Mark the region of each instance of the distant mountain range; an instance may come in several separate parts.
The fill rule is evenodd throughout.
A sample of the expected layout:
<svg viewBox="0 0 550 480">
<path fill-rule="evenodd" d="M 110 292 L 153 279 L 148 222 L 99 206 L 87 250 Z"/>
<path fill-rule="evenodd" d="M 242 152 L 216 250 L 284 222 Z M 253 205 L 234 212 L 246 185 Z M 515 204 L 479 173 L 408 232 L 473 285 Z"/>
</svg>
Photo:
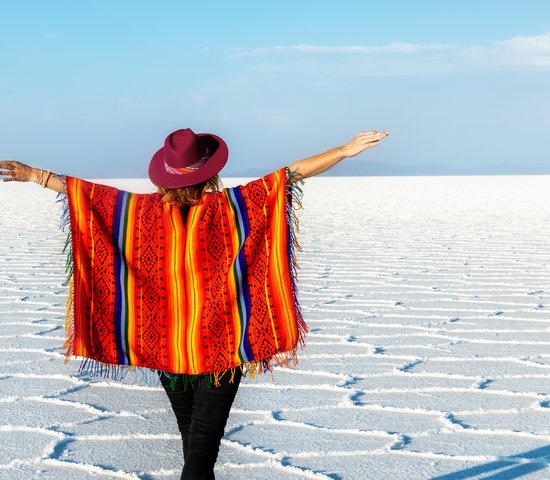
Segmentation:
<svg viewBox="0 0 550 480">
<path fill-rule="evenodd" d="M 455 167 L 437 164 L 403 165 L 369 162 L 356 162 L 351 160 L 341 163 L 324 174 L 328 176 L 427 176 L 472 175 L 550 175 L 550 165 L 540 164 L 492 164 Z M 253 168 L 227 172 L 226 177 L 259 177 L 269 172 L 262 169 Z"/>
</svg>

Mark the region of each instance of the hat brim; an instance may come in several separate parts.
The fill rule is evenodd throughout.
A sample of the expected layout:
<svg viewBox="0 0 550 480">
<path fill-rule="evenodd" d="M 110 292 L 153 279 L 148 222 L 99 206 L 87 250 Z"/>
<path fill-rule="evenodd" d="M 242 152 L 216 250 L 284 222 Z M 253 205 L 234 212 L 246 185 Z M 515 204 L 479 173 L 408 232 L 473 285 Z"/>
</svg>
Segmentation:
<svg viewBox="0 0 550 480">
<path fill-rule="evenodd" d="M 153 156 L 150 162 L 148 172 L 150 180 L 158 187 L 163 188 L 179 188 L 194 185 L 205 181 L 211 178 L 220 172 L 227 162 L 228 156 L 228 148 L 224 140 L 215 135 L 206 133 L 197 134 L 207 146 L 210 155 L 203 165 L 193 172 L 182 174 L 175 174 L 167 171 L 165 167 L 164 158 L 164 147 L 161 147 Z"/>
</svg>

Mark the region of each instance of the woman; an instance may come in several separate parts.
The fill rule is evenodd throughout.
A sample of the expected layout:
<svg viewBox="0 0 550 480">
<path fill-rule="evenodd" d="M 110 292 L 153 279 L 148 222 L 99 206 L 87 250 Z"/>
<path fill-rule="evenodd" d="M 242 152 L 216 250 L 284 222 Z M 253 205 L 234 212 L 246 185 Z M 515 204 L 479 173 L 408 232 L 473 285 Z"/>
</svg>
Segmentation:
<svg viewBox="0 0 550 480">
<path fill-rule="evenodd" d="M 293 202 L 296 198 L 296 182 L 323 172 L 342 160 L 379 144 L 388 132 L 367 131 L 361 133 L 344 145 L 299 161 L 243 186 L 220 190 L 218 174 L 228 159 L 228 149 L 222 138 L 212 134 L 195 134 L 190 128 L 171 133 L 149 163 L 149 178 L 159 188 L 156 194 L 140 195 L 31 167 L 16 161 L 0 161 L 0 173 L 6 181 L 32 181 L 65 195 L 71 232 L 68 268 L 71 283 L 66 332 L 67 355 L 83 357 L 80 372 L 120 378 L 128 367 L 141 367 L 158 372 L 175 414 L 182 437 L 184 462 L 181 479 L 214 480 L 214 467 L 227 419 L 242 375 L 253 375 L 296 360 L 296 347 L 302 343 L 306 328 L 300 313 L 294 280 Z"/>
</svg>

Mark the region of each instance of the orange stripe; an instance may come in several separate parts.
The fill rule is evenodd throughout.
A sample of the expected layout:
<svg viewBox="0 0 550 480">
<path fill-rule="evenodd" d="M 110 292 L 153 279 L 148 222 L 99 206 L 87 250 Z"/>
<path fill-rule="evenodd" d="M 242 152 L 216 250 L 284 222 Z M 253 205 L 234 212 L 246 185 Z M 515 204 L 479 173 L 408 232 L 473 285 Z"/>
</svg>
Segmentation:
<svg viewBox="0 0 550 480">
<path fill-rule="evenodd" d="M 74 311 L 75 333 L 73 350 L 75 356 L 87 356 L 88 352 L 87 346 L 85 342 L 87 332 L 83 330 L 84 321 L 87 310 L 84 303 L 87 301 L 89 289 L 84 261 L 73 255 L 75 285 L 74 283 Z M 74 217 L 74 224 L 77 234 L 72 237 L 74 242 L 77 244 L 75 250 L 87 252 L 86 241 L 88 231 L 86 223 L 86 217 L 83 211 L 85 207 L 84 196 L 80 186 L 81 180 L 72 178 L 73 181 L 68 183 L 72 190 L 73 194 L 68 198 L 72 198 L 72 214 Z"/>
<path fill-rule="evenodd" d="M 286 298 L 281 284 L 281 277 L 284 273 L 281 270 L 281 256 L 287 253 L 281 249 L 280 235 L 279 234 L 284 226 L 282 223 L 281 206 L 280 196 L 277 191 L 276 185 L 273 185 L 272 195 L 275 197 L 272 200 L 273 204 L 271 222 L 271 231 L 276 233 L 272 235 L 271 256 L 269 264 L 269 277 L 272 288 L 273 307 L 275 312 L 276 317 L 280 325 L 285 321 L 285 317 L 292 313 L 288 311 Z M 282 349 L 287 349 L 288 345 L 288 340 L 285 334 L 285 328 L 279 328 L 278 333 Z"/>
<path fill-rule="evenodd" d="M 88 232 L 90 243 L 90 249 L 91 253 L 90 258 L 90 279 L 92 288 L 88 289 L 90 309 L 90 318 L 94 318 L 94 293 L 93 288 L 95 284 L 93 275 L 94 271 L 95 245 L 95 239 L 93 233 L 93 224 L 94 218 L 93 211 L 90 207 L 90 215 L 89 228 Z M 88 201 L 90 206 L 92 204 L 94 192 L 95 192 L 95 184 L 92 185 Z"/>
<path fill-rule="evenodd" d="M 290 227 L 287 209 L 293 206 L 288 203 L 292 200 L 288 198 L 286 186 L 287 177 L 286 170 L 282 168 L 279 172 L 277 177 L 278 181 L 284 185 L 279 191 L 279 195 L 282 231 L 280 238 L 281 240 L 281 264 L 282 274 L 280 277 L 282 284 L 282 288 L 285 295 L 285 303 L 287 310 L 287 314 L 283 316 L 287 325 L 286 331 L 290 333 L 291 337 L 291 344 L 287 346 L 292 349 L 297 345 L 298 339 L 298 321 L 292 282 L 292 267 L 289 252 L 293 247 L 289 233 Z"/>
<path fill-rule="evenodd" d="M 187 317 L 188 321 L 187 328 L 187 352 L 189 369 L 191 374 L 195 374 L 200 373 L 204 364 L 204 360 L 201 354 L 201 338 L 200 329 L 204 299 L 204 283 L 202 280 L 202 266 L 200 263 L 200 253 L 198 237 L 199 235 L 198 224 L 205 204 L 201 203 L 190 207 L 187 223 L 187 239 L 185 249 L 185 263 L 186 283 Z"/>
<path fill-rule="evenodd" d="M 271 323 L 273 338 L 275 342 L 276 348 L 279 351 L 279 344 L 278 337 L 276 332 L 274 316 L 272 310 L 272 305 L 269 297 L 270 267 L 272 259 L 271 257 L 272 253 L 270 250 L 269 240 L 266 235 L 264 235 L 265 239 L 266 254 L 266 258 L 268 263 L 267 267 L 264 281 L 265 299 L 269 314 Z M 264 220 L 265 227 L 267 230 L 267 205 L 266 207 L 267 199 L 266 201 L 263 206 Z M 262 182 L 266 191 L 267 198 L 268 200 L 270 191 L 268 186 L 264 178 L 262 178 Z"/>
<path fill-rule="evenodd" d="M 292 290 L 288 260 L 288 229 L 286 213 L 286 194 L 285 189 L 273 185 L 277 195 L 275 205 L 273 210 L 272 231 L 277 232 L 273 237 L 273 261 L 271 265 L 271 279 L 276 299 L 275 304 L 279 313 L 280 321 L 285 323 L 286 327 L 279 330 L 283 336 L 283 349 L 289 349 L 294 347 L 297 341 L 297 334 L 294 303 L 293 297 L 289 294 Z M 276 177 L 277 184 L 284 180 L 281 176 L 281 171 L 279 171 Z"/>
<path fill-rule="evenodd" d="M 93 286 L 95 285 L 94 278 L 94 270 L 95 248 L 95 242 L 93 226 L 94 222 L 94 212 L 90 207 L 90 223 L 88 237 L 90 240 L 90 281 L 92 286 L 89 290 L 88 300 L 90 304 L 90 318 L 94 318 L 94 291 Z M 90 191 L 90 196 L 88 200 L 90 206 L 93 201 L 95 188 L 95 184 L 92 184 L 92 188 Z"/>
<path fill-rule="evenodd" d="M 184 283 L 183 266 L 181 259 L 183 255 L 184 242 L 184 229 L 178 207 L 173 207 L 167 203 L 163 203 L 163 213 L 166 230 L 166 239 L 167 243 L 166 256 L 167 292 L 167 313 L 169 321 L 169 329 L 168 333 L 169 343 L 169 364 L 171 372 L 179 373 L 187 370 L 187 360 L 181 347 L 181 343 L 186 328 Z"/>
<path fill-rule="evenodd" d="M 170 213 L 171 208 L 168 204 L 164 203 L 162 213 L 163 222 L 165 230 L 165 245 L 164 249 L 165 255 L 165 262 L 163 271 L 165 272 L 164 278 L 162 279 L 165 283 L 166 301 L 166 313 L 167 319 L 172 319 L 173 321 L 168 321 L 167 327 L 167 333 L 168 339 L 174 339 L 176 322 L 175 316 L 177 311 L 174 307 L 174 300 L 172 297 L 172 278 L 171 269 L 173 266 L 173 246 L 171 214 Z M 173 347 L 172 342 L 168 342 L 168 369 L 174 372 L 177 364 L 177 350 Z"/>
<path fill-rule="evenodd" d="M 127 306 L 128 312 L 128 324 L 126 333 L 128 341 L 128 349 L 127 354 L 130 365 L 136 365 L 136 324 L 135 320 L 136 316 L 136 290 L 135 286 L 136 282 L 135 277 L 136 258 L 134 254 L 135 234 L 135 225 L 136 195 L 131 194 L 128 200 L 126 231 L 126 235 L 125 256 L 127 260 L 128 274 L 126 289 L 126 293 L 128 298 Z"/>
</svg>

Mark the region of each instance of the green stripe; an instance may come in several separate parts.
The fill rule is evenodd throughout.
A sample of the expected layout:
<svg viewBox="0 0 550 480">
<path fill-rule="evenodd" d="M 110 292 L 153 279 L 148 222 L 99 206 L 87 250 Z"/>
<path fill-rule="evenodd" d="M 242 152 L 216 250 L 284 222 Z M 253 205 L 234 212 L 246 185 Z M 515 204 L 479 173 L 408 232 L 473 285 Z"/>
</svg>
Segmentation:
<svg viewBox="0 0 550 480">
<path fill-rule="evenodd" d="M 236 266 L 237 266 L 237 259 L 235 259 L 233 270 L 233 275 L 235 282 L 236 287 L 237 303 L 239 314 L 239 318 L 241 329 L 241 338 L 244 331 L 244 324 L 243 313 L 240 300 L 242 296 L 242 293 L 239 288 L 240 287 L 240 283 Z M 233 202 L 230 194 L 226 192 L 226 196 L 233 212 L 233 216 L 236 224 L 239 242 L 239 249 L 241 248 L 242 238 L 240 226 L 238 220 L 239 216 L 235 213 L 237 208 Z M 245 360 L 241 353 L 240 343 L 238 350 L 239 358 L 243 363 Z"/>
</svg>

